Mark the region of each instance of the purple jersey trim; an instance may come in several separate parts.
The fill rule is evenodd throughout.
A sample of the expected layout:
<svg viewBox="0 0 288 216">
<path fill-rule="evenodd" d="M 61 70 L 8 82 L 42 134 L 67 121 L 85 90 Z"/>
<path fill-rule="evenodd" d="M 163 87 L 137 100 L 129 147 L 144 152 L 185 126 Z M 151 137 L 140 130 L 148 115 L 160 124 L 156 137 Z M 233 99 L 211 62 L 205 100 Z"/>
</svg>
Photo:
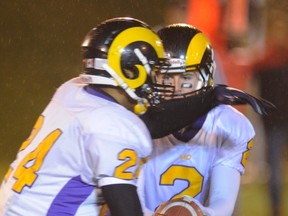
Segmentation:
<svg viewBox="0 0 288 216">
<path fill-rule="evenodd" d="M 179 140 L 183 142 L 187 142 L 193 138 L 198 132 L 202 127 L 206 119 L 207 115 L 207 114 L 199 118 L 193 123 L 189 126 L 184 129 L 185 130 L 180 130 L 176 132 L 173 133 L 173 136 Z"/>
<path fill-rule="evenodd" d="M 90 185 L 86 184 L 81 180 L 80 176 L 75 176 L 77 177 L 72 178 L 62 189 L 55 198 L 52 203 L 49 209 L 48 208 L 47 216 L 62 216 L 75 215 L 76 212 L 79 207 L 87 198 L 95 188 L 95 186 Z"/>
</svg>

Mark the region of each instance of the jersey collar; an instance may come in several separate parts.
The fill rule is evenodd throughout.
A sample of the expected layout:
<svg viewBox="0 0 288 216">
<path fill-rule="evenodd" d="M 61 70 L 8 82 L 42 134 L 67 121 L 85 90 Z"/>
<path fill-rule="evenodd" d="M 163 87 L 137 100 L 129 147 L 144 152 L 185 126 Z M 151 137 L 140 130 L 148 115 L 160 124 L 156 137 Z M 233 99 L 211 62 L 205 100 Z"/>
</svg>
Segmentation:
<svg viewBox="0 0 288 216">
<path fill-rule="evenodd" d="M 91 87 L 91 86 L 87 86 L 84 88 L 87 93 L 88 91 L 88 93 L 93 95 L 104 99 L 115 103 L 118 103 L 113 97 L 102 90 L 100 89 L 96 89 Z"/>
</svg>

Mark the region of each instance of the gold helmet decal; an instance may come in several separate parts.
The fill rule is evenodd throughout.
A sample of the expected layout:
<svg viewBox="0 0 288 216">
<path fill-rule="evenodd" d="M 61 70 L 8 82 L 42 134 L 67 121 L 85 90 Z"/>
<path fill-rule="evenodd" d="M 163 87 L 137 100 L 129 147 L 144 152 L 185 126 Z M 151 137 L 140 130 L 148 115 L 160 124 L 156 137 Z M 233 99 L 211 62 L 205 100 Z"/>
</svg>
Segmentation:
<svg viewBox="0 0 288 216">
<path fill-rule="evenodd" d="M 108 63 L 113 69 L 122 79 L 128 86 L 133 89 L 137 88 L 141 86 L 146 82 L 147 76 L 151 71 L 146 71 L 145 65 L 135 65 L 139 72 L 138 77 L 131 79 L 127 78 L 123 73 L 121 67 L 121 56 L 124 51 L 125 53 L 125 47 L 134 42 L 139 41 L 147 42 L 149 44 L 154 48 L 159 58 L 163 58 L 164 54 L 164 49 L 160 40 L 157 35 L 152 33 L 149 29 L 141 27 L 133 27 L 128 29 L 127 29 L 120 33 L 114 40 L 109 50 L 108 55 Z"/>
<path fill-rule="evenodd" d="M 202 33 L 199 33 L 195 35 L 190 42 L 190 43 L 187 50 L 186 57 L 186 65 L 199 65 L 201 62 L 205 52 L 210 43 L 207 37 Z"/>
<path fill-rule="evenodd" d="M 189 44 L 186 54 L 186 66 L 193 65 L 200 65 L 203 59 L 206 49 L 210 46 L 210 42 L 208 38 L 201 32 L 199 32 L 193 37 Z M 213 77 L 208 74 L 206 74 L 208 81 L 208 85 L 213 85 Z M 212 59 L 213 57 L 213 49 L 211 49 L 212 55 Z M 196 70 L 196 66 L 195 68 L 190 68 Z M 215 67 L 213 64 L 212 67 Z M 213 69 L 212 69 L 210 70 L 215 70 Z M 202 75 L 205 76 L 205 74 Z"/>
</svg>

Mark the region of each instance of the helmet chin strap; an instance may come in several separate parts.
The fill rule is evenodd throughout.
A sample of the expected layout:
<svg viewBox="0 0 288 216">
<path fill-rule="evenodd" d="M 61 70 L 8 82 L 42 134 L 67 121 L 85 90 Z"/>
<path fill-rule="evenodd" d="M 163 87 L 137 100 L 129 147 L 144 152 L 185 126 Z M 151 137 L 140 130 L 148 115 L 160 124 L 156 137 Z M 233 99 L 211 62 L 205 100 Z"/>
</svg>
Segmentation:
<svg viewBox="0 0 288 216">
<path fill-rule="evenodd" d="M 134 52 L 138 58 L 144 66 L 146 70 L 148 73 L 149 75 L 151 71 L 151 68 L 149 64 L 147 59 L 140 50 L 141 49 L 136 48 L 135 50 L 134 48 Z"/>
<path fill-rule="evenodd" d="M 137 101 L 137 103 L 134 108 L 134 112 L 139 115 L 140 115 L 144 114 L 147 110 L 149 104 L 147 100 L 148 99 L 138 97 L 135 93 L 124 81 L 109 65 L 105 63 L 104 65 L 103 63 L 103 68 L 114 78 L 117 84 L 116 86 L 120 86 L 131 98 Z"/>
<path fill-rule="evenodd" d="M 81 78 L 83 83 L 90 84 L 97 84 L 104 85 L 102 84 L 114 86 L 119 86 L 133 99 L 137 101 L 137 103 L 134 107 L 134 113 L 138 115 L 142 115 L 146 112 L 149 105 L 148 101 L 144 98 L 142 98 L 138 97 L 132 89 L 128 87 L 128 85 L 124 82 L 122 78 L 118 76 L 114 70 L 107 64 L 103 64 L 103 69 L 104 69 L 113 77 L 111 78 L 110 78 L 98 76 L 86 74 L 81 74 L 80 77 Z"/>
</svg>

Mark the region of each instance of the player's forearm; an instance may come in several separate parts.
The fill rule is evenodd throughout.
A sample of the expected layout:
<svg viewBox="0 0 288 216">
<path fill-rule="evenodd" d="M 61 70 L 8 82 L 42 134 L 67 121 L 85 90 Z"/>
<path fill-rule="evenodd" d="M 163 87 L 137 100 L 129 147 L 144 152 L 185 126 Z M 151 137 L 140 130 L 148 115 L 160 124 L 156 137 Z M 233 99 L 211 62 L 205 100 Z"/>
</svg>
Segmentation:
<svg viewBox="0 0 288 216">
<path fill-rule="evenodd" d="M 209 203 L 208 207 L 212 212 L 210 216 L 231 216 L 233 213 L 238 194 L 240 185 L 240 173 L 236 170 L 227 166 L 219 165 L 214 167 L 212 172 L 211 181 L 211 185 L 209 194 Z"/>
<path fill-rule="evenodd" d="M 105 201 L 106 201 L 110 210 L 112 216 L 143 216 L 143 214 L 141 206 L 135 186 L 127 184 L 117 184 L 113 185 L 109 185 L 101 187 Z"/>
<path fill-rule="evenodd" d="M 233 213 L 235 204 L 225 199 L 218 199 L 218 200 L 214 202 L 209 204 L 209 207 L 206 208 L 207 213 L 205 214 L 208 216 L 231 216 Z"/>
</svg>

